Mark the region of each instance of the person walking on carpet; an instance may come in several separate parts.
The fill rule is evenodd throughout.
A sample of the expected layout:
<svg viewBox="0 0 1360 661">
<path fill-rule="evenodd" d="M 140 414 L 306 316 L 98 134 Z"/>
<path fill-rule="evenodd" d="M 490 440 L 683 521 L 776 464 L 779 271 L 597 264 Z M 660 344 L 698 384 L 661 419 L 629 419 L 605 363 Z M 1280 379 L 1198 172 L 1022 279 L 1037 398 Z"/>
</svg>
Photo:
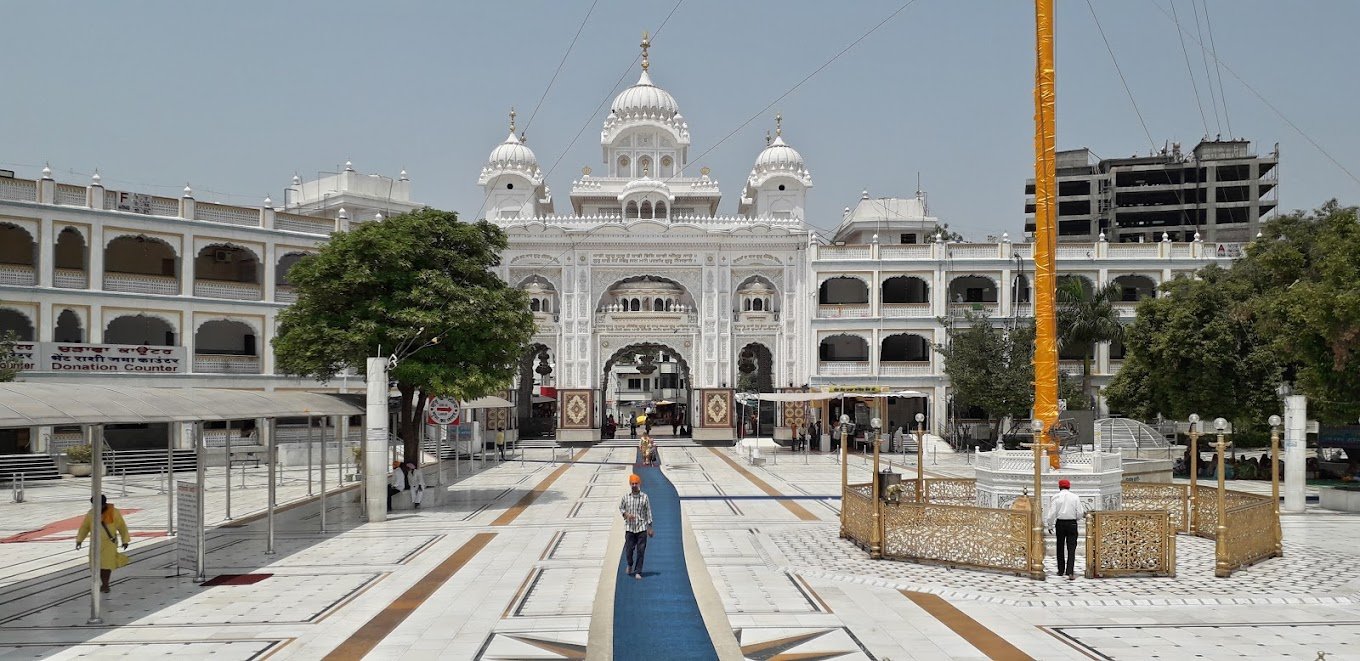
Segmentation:
<svg viewBox="0 0 1360 661">
<path fill-rule="evenodd" d="M 1070 480 L 1062 479 L 1058 481 L 1059 493 L 1051 500 L 1046 520 L 1048 528 L 1053 529 L 1056 522 L 1056 548 L 1058 576 L 1066 576 L 1068 580 L 1074 580 L 1074 569 L 1078 531 L 1077 522 L 1081 514 L 1081 504 L 1079 498 L 1070 491 Z"/>
<path fill-rule="evenodd" d="M 632 575 L 638 580 L 642 580 L 642 571 L 648 538 L 654 536 L 652 513 L 648 496 L 641 491 L 641 477 L 632 473 L 629 477 L 630 492 L 624 495 L 620 504 L 620 512 L 626 523 L 624 554 L 627 566 L 626 573 Z"/>
<path fill-rule="evenodd" d="M 107 501 L 107 496 L 100 495 L 101 513 L 99 528 L 103 535 L 100 539 L 100 553 L 99 562 L 101 583 L 100 592 L 110 593 L 110 581 L 113 570 L 127 565 L 130 561 L 129 557 L 120 551 L 117 546 L 120 535 L 122 540 L 122 549 L 126 550 L 130 542 L 130 533 L 120 511 Z M 92 515 L 87 513 L 77 533 L 75 547 L 80 549 L 84 541 L 92 532 Z M 94 562 L 92 547 L 90 562 Z"/>
</svg>

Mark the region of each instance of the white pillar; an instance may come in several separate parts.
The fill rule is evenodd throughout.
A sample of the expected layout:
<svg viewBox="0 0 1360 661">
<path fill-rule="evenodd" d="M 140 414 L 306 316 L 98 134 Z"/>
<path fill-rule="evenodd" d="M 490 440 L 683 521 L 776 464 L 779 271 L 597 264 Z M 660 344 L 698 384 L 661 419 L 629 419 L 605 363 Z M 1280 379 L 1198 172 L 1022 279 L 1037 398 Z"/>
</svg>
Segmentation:
<svg viewBox="0 0 1360 661">
<path fill-rule="evenodd" d="M 1305 448 L 1307 416 L 1306 411 L 1306 397 L 1301 395 L 1292 395 L 1285 398 L 1285 408 L 1284 425 L 1285 429 L 1284 446 L 1285 471 L 1284 476 L 1284 501 L 1281 511 L 1288 513 L 1302 513 L 1305 508 Z"/>
<path fill-rule="evenodd" d="M 367 358 L 367 370 L 366 429 L 363 472 L 368 522 L 381 522 L 386 520 L 387 486 L 386 453 L 388 438 L 388 393 L 387 358 Z"/>
</svg>

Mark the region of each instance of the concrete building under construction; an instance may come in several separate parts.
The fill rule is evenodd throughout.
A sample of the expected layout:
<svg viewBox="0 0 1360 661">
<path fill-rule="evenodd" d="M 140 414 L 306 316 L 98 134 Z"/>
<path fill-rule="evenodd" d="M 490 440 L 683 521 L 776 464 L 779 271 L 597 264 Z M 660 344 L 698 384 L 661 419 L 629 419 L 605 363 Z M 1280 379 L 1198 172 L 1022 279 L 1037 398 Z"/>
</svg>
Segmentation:
<svg viewBox="0 0 1360 661">
<path fill-rule="evenodd" d="M 1277 207 L 1278 143 L 1272 152 L 1261 157 L 1253 153 L 1249 140 L 1203 140 L 1188 154 L 1183 154 L 1178 143 L 1149 156 L 1093 160 L 1089 148 L 1061 151 L 1057 153 L 1059 241 L 1095 241 L 1103 233 L 1109 242 L 1159 242 L 1166 233 L 1172 241 L 1191 241 L 1197 233 L 1206 242 L 1246 242 L 1256 235 L 1261 219 Z M 1033 178 L 1026 180 L 1026 234 L 1035 232 L 1035 184 Z"/>
</svg>

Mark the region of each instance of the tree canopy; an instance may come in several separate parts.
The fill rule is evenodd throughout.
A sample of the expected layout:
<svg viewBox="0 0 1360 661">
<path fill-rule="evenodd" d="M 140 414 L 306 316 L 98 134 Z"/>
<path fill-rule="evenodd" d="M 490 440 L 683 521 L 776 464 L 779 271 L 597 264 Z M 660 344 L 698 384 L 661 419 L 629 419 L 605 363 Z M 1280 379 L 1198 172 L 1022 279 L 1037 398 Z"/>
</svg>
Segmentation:
<svg viewBox="0 0 1360 661">
<path fill-rule="evenodd" d="M 1355 209 L 1330 202 L 1314 212 L 1283 215 L 1264 224 L 1261 236 L 1247 246 L 1244 256 L 1227 269 L 1211 266 L 1201 270 L 1196 279 L 1178 278 L 1162 285 L 1164 296 L 1139 303 L 1137 319 L 1126 333 L 1127 356 L 1123 368 L 1106 391 L 1112 406 L 1126 413 L 1146 417 L 1158 413 L 1183 420 L 1191 412 L 1207 418 L 1220 415 L 1233 420 L 1235 429 L 1264 434 L 1266 417 L 1281 410 L 1275 391 L 1281 381 L 1294 380 L 1296 390 L 1309 397 L 1309 416 L 1328 422 L 1352 422 L 1360 411 L 1360 230 Z"/>
<path fill-rule="evenodd" d="M 1059 278 L 1056 291 L 1058 339 L 1061 347 L 1081 355 L 1082 367 L 1080 393 L 1084 409 L 1089 405 L 1091 390 L 1090 385 L 1091 359 L 1094 348 L 1098 343 L 1123 339 L 1124 329 L 1113 303 L 1120 298 L 1121 286 L 1113 281 L 1089 290 L 1082 278 Z"/>
<path fill-rule="evenodd" d="M 965 405 L 982 409 L 989 419 L 998 423 L 1004 417 L 1028 416 L 1033 404 L 1033 356 L 1034 328 L 1032 323 L 1017 324 L 1012 328 L 995 326 L 986 316 L 978 316 L 968 313 L 966 326 L 948 329 L 948 343 L 935 345 L 935 349 L 944 359 L 944 368 L 957 401 Z"/>
<path fill-rule="evenodd" d="M 280 314 L 275 349 L 279 367 L 286 372 L 328 380 L 347 368 L 364 369 L 366 357 L 392 354 L 400 348 L 408 352 L 389 373 L 402 396 L 400 426 L 408 460 L 417 461 L 416 432 L 426 397 L 440 394 L 470 400 L 509 386 L 535 325 L 525 294 L 502 281 L 492 270 L 507 244 L 503 231 L 488 222 L 464 223 L 452 212 L 424 209 L 360 225 L 347 232 L 335 234 L 319 253 L 298 262 L 288 273 L 298 292 L 298 301 Z"/>
</svg>

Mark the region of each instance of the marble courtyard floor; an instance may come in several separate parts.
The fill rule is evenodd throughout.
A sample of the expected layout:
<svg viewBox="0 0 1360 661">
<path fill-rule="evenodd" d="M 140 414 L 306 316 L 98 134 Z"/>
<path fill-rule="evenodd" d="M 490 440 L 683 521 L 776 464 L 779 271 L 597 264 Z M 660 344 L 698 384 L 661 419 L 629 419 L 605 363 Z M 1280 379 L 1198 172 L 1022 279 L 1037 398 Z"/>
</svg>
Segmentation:
<svg viewBox="0 0 1360 661">
<path fill-rule="evenodd" d="M 868 559 L 861 550 L 837 537 L 840 468 L 833 455 L 781 455 L 762 466 L 752 466 L 734 451 L 661 441 L 662 470 L 678 495 L 684 521 L 656 521 L 684 534 L 684 554 L 667 554 L 638 585 L 621 586 L 617 567 L 623 534 L 617 506 L 637 451 L 623 439 L 584 450 L 528 449 L 523 461 L 492 462 L 454 477 L 448 465 L 442 503 L 395 513 L 384 523 L 364 523 L 353 490 L 327 498 L 327 531 L 321 533 L 319 505 L 297 470 L 284 474 L 275 555 L 265 555 L 264 521 L 250 516 L 264 504 L 264 471 L 233 472 L 233 520 L 226 521 L 222 475 L 209 480 L 207 575 L 249 574 L 253 580 L 204 587 L 176 574 L 173 540 L 166 537 L 166 504 L 155 477 L 105 486 L 134 531 L 133 564 L 116 572 L 101 625 L 90 626 L 85 552 L 73 550 L 74 523 L 84 511 L 88 480 L 30 486 L 26 503 L 0 503 L 0 659 L 150 657 L 241 659 L 459 659 L 702 658 L 681 649 L 611 644 L 648 636 L 614 636 L 614 595 L 647 588 L 652 572 L 686 572 L 709 635 L 720 658 L 779 659 L 1360 659 L 1360 579 L 1352 569 L 1360 555 L 1360 518 L 1317 509 L 1284 518 L 1285 555 L 1219 580 L 1212 575 L 1212 541 L 1178 537 L 1178 577 L 1034 581 L 1012 576 Z M 926 468 L 931 475 L 972 475 L 962 458 L 941 456 Z M 849 461 L 851 481 L 869 481 L 869 464 L 857 456 Z M 914 474 L 914 465 L 894 455 L 895 469 Z"/>
</svg>

